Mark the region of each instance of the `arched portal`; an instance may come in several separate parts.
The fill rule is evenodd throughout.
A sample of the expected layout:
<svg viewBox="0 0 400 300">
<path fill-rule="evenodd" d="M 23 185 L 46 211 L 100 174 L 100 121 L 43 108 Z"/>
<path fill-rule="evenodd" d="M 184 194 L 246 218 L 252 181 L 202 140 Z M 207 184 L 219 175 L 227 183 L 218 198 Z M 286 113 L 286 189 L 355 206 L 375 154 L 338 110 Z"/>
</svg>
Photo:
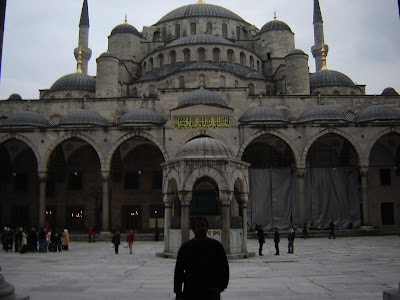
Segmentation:
<svg viewBox="0 0 400 300">
<path fill-rule="evenodd" d="M 218 187 L 214 181 L 210 178 L 203 178 L 197 181 L 195 185 L 193 191 L 193 198 L 191 204 L 191 216 L 216 216 L 220 214 L 220 209 L 218 201 Z"/>
<path fill-rule="evenodd" d="M 270 134 L 266 134 L 258 137 L 249 144 L 244 151 L 242 156 L 242 160 L 250 164 L 249 173 L 249 200 L 247 212 L 247 217 L 249 228 L 254 228 L 258 225 L 262 225 L 265 229 L 270 230 L 274 227 L 281 229 L 287 228 L 291 223 L 298 223 L 298 206 L 296 180 L 296 176 L 292 169 L 295 165 L 295 160 L 293 152 L 289 145 L 279 137 Z"/>
<path fill-rule="evenodd" d="M 358 173 L 359 160 L 356 151 L 351 143 L 343 137 L 333 133 L 328 133 L 316 139 L 309 149 L 306 159 L 305 185 L 306 209 L 306 221 L 311 228 L 324 229 L 328 228 L 328 225 L 331 219 L 337 228 L 345 229 L 361 226 L 361 219 L 360 208 L 361 204 L 359 171 Z"/>
<path fill-rule="evenodd" d="M 371 200 L 369 207 L 371 221 L 371 225 L 376 226 L 392 226 L 400 223 L 398 210 L 396 209 L 399 205 L 398 196 L 400 192 L 400 135 L 397 133 L 387 133 L 378 139 L 372 148 L 369 157 L 368 182 L 368 195 Z"/>
<path fill-rule="evenodd" d="M 17 139 L 9 139 L 0 145 L 0 217 L 3 225 L 12 226 L 30 226 L 38 224 L 38 217 L 37 213 L 38 209 L 38 165 L 35 154 L 27 144 Z"/>
</svg>

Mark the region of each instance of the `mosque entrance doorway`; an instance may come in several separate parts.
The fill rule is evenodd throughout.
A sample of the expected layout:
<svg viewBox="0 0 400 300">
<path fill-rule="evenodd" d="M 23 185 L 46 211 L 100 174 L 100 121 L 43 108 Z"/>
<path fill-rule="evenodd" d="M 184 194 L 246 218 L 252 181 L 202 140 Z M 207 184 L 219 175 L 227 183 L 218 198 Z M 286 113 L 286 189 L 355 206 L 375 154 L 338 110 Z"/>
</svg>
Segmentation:
<svg viewBox="0 0 400 300">
<path fill-rule="evenodd" d="M 219 215 L 219 207 L 217 199 L 217 193 L 216 189 L 212 183 L 204 181 L 197 184 L 193 192 L 193 199 L 191 205 L 191 215 L 194 216 L 202 215 L 203 216 L 214 216 Z"/>
</svg>

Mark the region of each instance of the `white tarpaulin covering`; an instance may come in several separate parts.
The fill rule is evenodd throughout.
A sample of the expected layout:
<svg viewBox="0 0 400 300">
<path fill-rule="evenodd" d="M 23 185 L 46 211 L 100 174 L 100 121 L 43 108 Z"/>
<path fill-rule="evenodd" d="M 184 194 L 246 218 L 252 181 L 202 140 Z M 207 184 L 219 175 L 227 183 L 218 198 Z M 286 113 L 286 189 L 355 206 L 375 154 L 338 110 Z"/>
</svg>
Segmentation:
<svg viewBox="0 0 400 300">
<path fill-rule="evenodd" d="M 333 220 L 337 228 L 341 229 L 348 228 L 351 222 L 353 227 L 359 227 L 361 223 L 360 217 L 359 190 L 358 174 L 356 170 L 348 168 L 315 168 L 306 170 L 305 187 L 306 209 L 305 218 L 310 228 L 326 229 L 330 220 Z M 248 209 L 248 228 L 255 228 L 256 224 L 263 225 L 265 230 L 270 230 L 274 227 L 285 230 L 291 224 L 299 224 L 298 207 L 297 174 L 289 168 L 282 168 L 278 169 L 249 169 L 249 175 L 250 187 Z"/>
</svg>

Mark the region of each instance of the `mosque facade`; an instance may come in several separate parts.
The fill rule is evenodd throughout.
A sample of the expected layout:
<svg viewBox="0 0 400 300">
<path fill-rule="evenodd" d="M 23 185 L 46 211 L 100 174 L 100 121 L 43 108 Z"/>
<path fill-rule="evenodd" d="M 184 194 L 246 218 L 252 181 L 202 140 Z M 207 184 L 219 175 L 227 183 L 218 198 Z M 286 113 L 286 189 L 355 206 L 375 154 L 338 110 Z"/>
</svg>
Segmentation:
<svg viewBox="0 0 400 300">
<path fill-rule="evenodd" d="M 0 103 L 0 214 L 3 225 L 25 226 L 49 224 L 84 232 L 90 224 L 105 232 L 116 230 L 149 233 L 158 227 L 164 230 L 165 252 L 175 254 L 181 242 L 190 238 L 190 217 L 204 214 L 210 221 L 210 235 L 221 240 L 228 253 L 247 253 L 246 233 L 260 223 L 265 229 L 307 226 L 316 229 L 326 229 L 330 220 L 339 228 L 400 226 L 400 110 L 398 93 L 392 88 L 385 88 L 381 95 L 367 95 L 364 85 L 355 84 L 347 75 L 327 68 L 329 46 L 325 44 L 323 22 L 319 0 L 314 0 L 314 45 L 310 45 L 313 58 L 295 47 L 294 33 L 289 25 L 275 17 L 259 29 L 228 9 L 201 1 L 175 9 L 163 16 L 158 22 L 139 31 L 126 21 L 111 30 L 106 51 L 96 58 L 97 70 L 95 75 L 87 74 L 92 52 L 89 47 L 89 1 L 84 0 L 80 19 L 78 44 L 74 52 L 77 62 L 76 72 L 57 79 L 49 89 L 39 90 L 39 99 L 23 99 L 16 93 Z M 314 59 L 316 70 L 310 73 L 308 59 Z"/>
</svg>

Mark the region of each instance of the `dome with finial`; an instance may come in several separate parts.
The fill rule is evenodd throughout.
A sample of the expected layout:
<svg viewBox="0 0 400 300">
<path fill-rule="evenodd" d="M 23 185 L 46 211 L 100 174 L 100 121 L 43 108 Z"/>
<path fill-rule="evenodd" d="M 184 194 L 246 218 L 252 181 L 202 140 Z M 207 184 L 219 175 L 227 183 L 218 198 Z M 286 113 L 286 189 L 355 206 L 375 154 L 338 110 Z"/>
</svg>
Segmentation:
<svg viewBox="0 0 400 300">
<path fill-rule="evenodd" d="M 139 108 L 132 110 L 131 110 L 126 113 L 119 119 L 118 124 L 135 124 L 139 123 L 154 124 L 164 124 L 166 121 L 163 116 L 156 111 L 152 109 L 141 107 L 143 108 Z"/>
<path fill-rule="evenodd" d="M 16 112 L 11 115 L 6 119 L 4 121 L 2 125 L 3 126 L 23 126 L 44 127 L 49 127 L 50 123 L 41 115 L 35 112 L 27 110 L 28 111 L 22 111 Z"/>
<path fill-rule="evenodd" d="M 78 90 L 91 92 L 95 92 L 96 80 L 94 77 L 86 74 L 72 73 L 73 74 L 68 74 L 60 78 L 55 82 L 53 84 L 50 88 L 50 92 L 60 91 L 67 90 Z"/>
<path fill-rule="evenodd" d="M 234 157 L 232 150 L 223 142 L 210 137 L 200 137 L 191 140 L 185 144 L 177 154 L 177 158 L 196 159 L 225 159 Z"/>
<path fill-rule="evenodd" d="M 313 107 L 312 107 L 303 112 L 298 118 L 297 121 L 299 123 L 303 123 L 321 121 L 338 121 L 347 122 L 347 121 L 344 114 L 337 108 L 332 107 L 327 105 L 318 105 Z"/>
<path fill-rule="evenodd" d="M 222 107 L 227 107 L 227 106 L 226 102 L 222 99 L 222 97 L 217 94 L 216 93 L 206 89 L 202 88 L 199 89 L 191 92 L 185 95 L 181 101 L 179 102 L 177 107 L 180 108 L 192 106 L 197 105 L 204 105 Z"/>
<path fill-rule="evenodd" d="M 138 36 L 141 37 L 140 33 L 139 32 L 134 26 L 127 23 L 127 18 L 125 15 L 125 22 L 121 24 L 116 26 L 111 32 L 110 36 L 117 34 L 133 34 Z"/>
<path fill-rule="evenodd" d="M 381 95 L 384 96 L 398 96 L 398 92 L 393 88 L 392 87 L 388 87 L 384 89 Z"/>
<path fill-rule="evenodd" d="M 108 122 L 98 113 L 97 112 L 86 109 L 79 109 L 69 113 L 62 117 L 60 121 L 59 125 L 90 125 L 107 126 Z"/>
<path fill-rule="evenodd" d="M 22 100 L 22 98 L 19 94 L 15 93 L 14 93 L 10 95 L 8 99 L 8 100 L 13 101 L 18 100 Z"/>
<path fill-rule="evenodd" d="M 271 106 L 266 106 L 258 105 L 260 106 L 253 107 L 251 108 L 247 111 L 239 118 L 238 122 L 241 123 L 264 122 L 288 122 L 288 120 L 280 111 L 275 108 Z"/>
<path fill-rule="evenodd" d="M 269 31 L 273 30 L 277 30 L 286 31 L 292 32 L 291 28 L 284 22 L 277 19 L 276 16 L 276 12 L 274 12 L 274 20 L 268 22 L 261 28 L 260 33 Z"/>
<path fill-rule="evenodd" d="M 384 105 L 372 105 L 363 110 L 357 114 L 354 120 L 354 122 L 358 123 L 372 121 L 399 121 L 400 119 L 400 113 L 395 110 L 394 108 Z"/>
</svg>

